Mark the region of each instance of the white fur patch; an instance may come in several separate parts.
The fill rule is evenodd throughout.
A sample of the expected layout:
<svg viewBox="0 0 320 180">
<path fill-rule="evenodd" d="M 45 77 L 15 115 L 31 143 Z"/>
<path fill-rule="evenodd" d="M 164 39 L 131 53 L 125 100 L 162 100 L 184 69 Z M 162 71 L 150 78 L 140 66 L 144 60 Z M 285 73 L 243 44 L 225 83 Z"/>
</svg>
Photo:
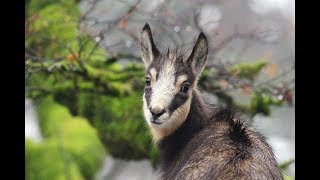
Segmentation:
<svg viewBox="0 0 320 180">
<path fill-rule="evenodd" d="M 174 64 L 169 62 L 170 63 L 166 63 L 159 74 L 158 80 L 152 85 L 152 95 L 150 101 L 150 107 L 157 112 L 159 112 L 170 105 L 175 94 L 176 94 L 176 90 L 174 84 L 175 78 L 174 74 L 175 72 Z"/>
<path fill-rule="evenodd" d="M 153 84 L 156 82 L 156 78 L 157 72 L 155 68 L 153 68 L 150 70 L 151 78 L 151 87 L 152 85 Z"/>
<path fill-rule="evenodd" d="M 183 105 L 175 110 L 170 117 L 167 117 L 167 121 L 164 123 L 159 125 L 153 126 L 155 125 L 151 124 L 151 130 L 153 135 L 153 139 L 155 143 L 157 143 L 162 139 L 167 136 L 171 134 L 184 122 L 188 115 L 190 109 L 191 99 L 190 97 Z"/>
</svg>

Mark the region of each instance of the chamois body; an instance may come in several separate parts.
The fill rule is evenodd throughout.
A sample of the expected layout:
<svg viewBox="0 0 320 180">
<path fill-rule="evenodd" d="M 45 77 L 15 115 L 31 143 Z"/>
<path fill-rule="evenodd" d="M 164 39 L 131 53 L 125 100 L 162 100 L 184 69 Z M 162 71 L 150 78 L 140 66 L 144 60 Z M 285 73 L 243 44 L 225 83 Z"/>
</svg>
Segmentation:
<svg viewBox="0 0 320 180">
<path fill-rule="evenodd" d="M 181 180 L 210 179 L 283 179 L 271 148 L 266 142 L 265 137 L 256 131 L 246 123 L 239 113 L 233 109 L 228 107 L 220 107 L 210 104 L 202 95 L 197 88 L 197 80 L 204 68 L 208 51 L 208 44 L 205 35 L 201 33 L 188 59 L 184 59 L 184 54 L 165 52 L 167 53 L 161 53 L 154 44 L 150 28 L 146 23 L 141 35 L 141 42 L 142 58 L 145 64 L 146 70 L 146 85 L 143 98 L 144 115 L 152 133 L 154 141 L 160 150 L 161 160 L 159 171 L 161 175 L 161 179 L 168 180 L 183 179 Z"/>
<path fill-rule="evenodd" d="M 277 166 L 272 150 L 265 141 L 265 138 L 247 125 L 236 111 L 227 107 L 215 107 L 209 104 L 202 104 L 203 100 L 197 92 L 194 92 L 190 110 L 188 117 L 184 122 L 175 132 L 161 140 L 158 145 L 161 153 L 162 161 L 160 165 L 160 169 L 163 179 L 239 179 L 245 180 L 250 179 L 282 179 L 281 174 Z"/>
</svg>

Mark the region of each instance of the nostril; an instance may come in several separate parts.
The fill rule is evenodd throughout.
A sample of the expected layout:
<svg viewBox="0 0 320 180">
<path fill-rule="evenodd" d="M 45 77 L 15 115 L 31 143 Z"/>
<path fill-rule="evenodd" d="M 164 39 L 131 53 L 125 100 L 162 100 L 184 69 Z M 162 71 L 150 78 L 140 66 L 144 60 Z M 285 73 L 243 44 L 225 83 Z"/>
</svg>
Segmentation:
<svg viewBox="0 0 320 180">
<path fill-rule="evenodd" d="M 165 113 L 165 110 L 163 110 L 160 112 L 156 112 L 154 111 L 150 108 L 149 108 L 152 115 L 154 119 L 156 119 L 161 116 L 161 115 Z"/>
<path fill-rule="evenodd" d="M 166 110 L 162 110 L 161 112 L 156 115 L 159 117 L 166 112 L 164 111 Z"/>
</svg>

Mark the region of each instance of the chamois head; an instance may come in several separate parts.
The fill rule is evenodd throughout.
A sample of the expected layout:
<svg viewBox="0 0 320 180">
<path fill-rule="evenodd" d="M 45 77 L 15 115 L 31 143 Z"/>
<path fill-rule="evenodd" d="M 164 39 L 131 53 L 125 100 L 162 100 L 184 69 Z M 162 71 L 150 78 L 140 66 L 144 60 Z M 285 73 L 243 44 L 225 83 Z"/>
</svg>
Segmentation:
<svg viewBox="0 0 320 180">
<path fill-rule="evenodd" d="M 152 132 L 154 140 L 157 142 L 164 137 L 169 135 L 177 129 L 187 118 L 190 108 L 193 92 L 196 88 L 198 79 L 205 66 L 208 50 L 208 43 L 205 35 L 201 32 L 191 53 L 187 59 L 184 59 L 183 53 L 174 52 L 170 54 L 169 49 L 165 52 L 160 52 L 154 43 L 150 27 L 146 23 L 141 33 L 141 41 L 142 59 L 145 65 L 146 81 L 143 98 L 143 106 L 145 118 Z"/>
</svg>

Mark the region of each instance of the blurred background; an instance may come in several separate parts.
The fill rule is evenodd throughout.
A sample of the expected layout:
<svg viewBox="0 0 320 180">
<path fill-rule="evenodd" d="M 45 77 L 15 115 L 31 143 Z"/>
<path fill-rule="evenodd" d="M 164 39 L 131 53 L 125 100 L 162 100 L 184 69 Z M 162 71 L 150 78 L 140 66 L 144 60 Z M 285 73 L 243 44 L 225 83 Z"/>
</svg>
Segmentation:
<svg viewBox="0 0 320 180">
<path fill-rule="evenodd" d="M 142 111 L 142 98 L 144 83 L 144 68 L 140 57 L 139 36 L 142 28 L 147 21 L 151 25 L 155 42 L 160 49 L 169 46 L 173 49 L 177 47 L 190 53 L 198 34 L 202 31 L 207 35 L 210 45 L 207 65 L 199 81 L 200 88 L 216 104 L 235 105 L 248 116 L 254 127 L 264 134 L 273 148 L 279 165 L 285 174 L 285 179 L 294 179 L 295 171 L 295 2 L 291 0 L 180 0 L 73 0 L 26 0 L 25 7 L 25 130 L 25 171 L 27 180 L 69 180 L 88 179 L 126 180 L 157 179 L 154 174 L 158 161 L 158 152 L 152 143 L 147 126 L 144 122 Z"/>
</svg>

